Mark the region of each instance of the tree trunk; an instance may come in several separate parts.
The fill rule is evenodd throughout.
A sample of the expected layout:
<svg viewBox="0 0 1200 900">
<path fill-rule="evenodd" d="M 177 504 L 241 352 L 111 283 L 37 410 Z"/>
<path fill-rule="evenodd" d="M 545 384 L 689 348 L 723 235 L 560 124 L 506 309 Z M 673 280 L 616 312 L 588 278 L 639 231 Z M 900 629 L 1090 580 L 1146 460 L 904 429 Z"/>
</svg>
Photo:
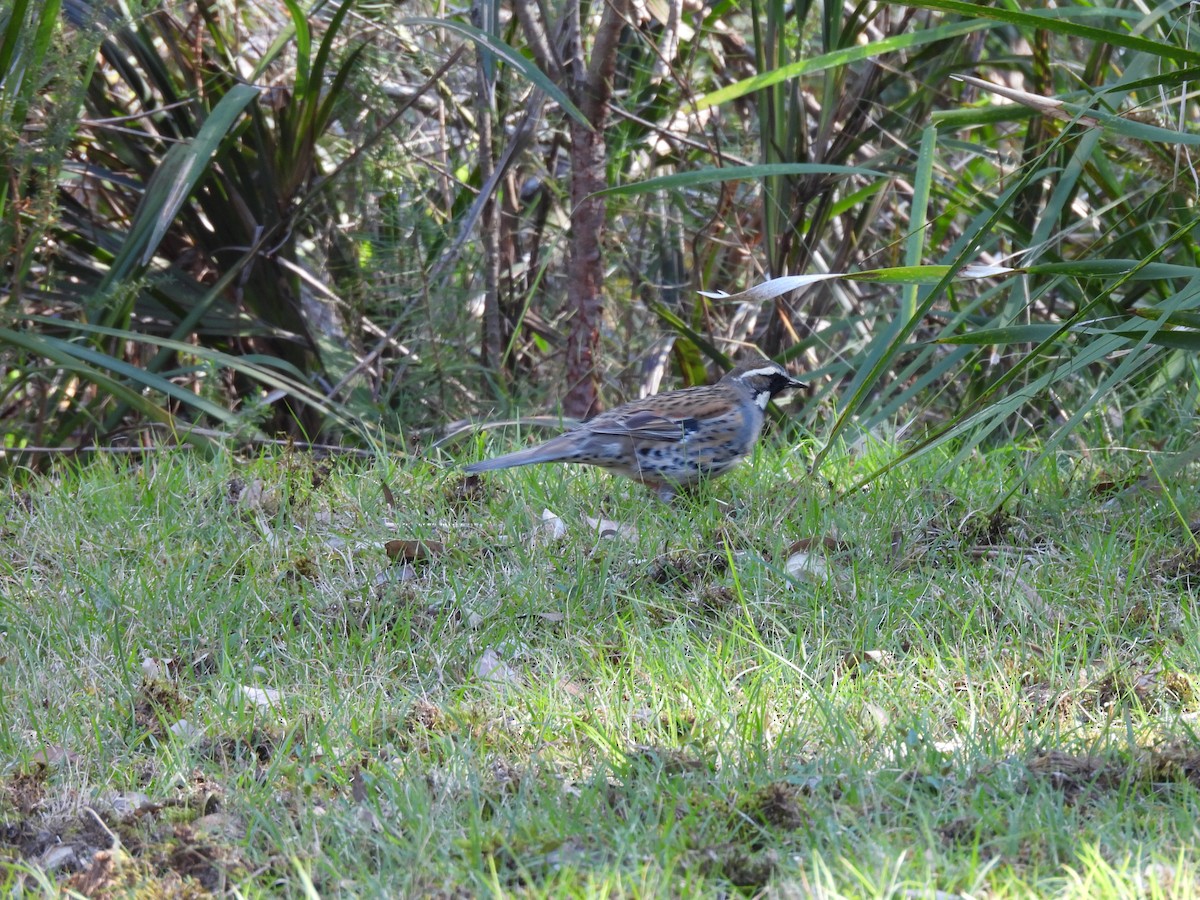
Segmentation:
<svg viewBox="0 0 1200 900">
<path fill-rule="evenodd" d="M 566 350 L 566 368 L 568 391 L 563 400 L 563 414 L 577 418 L 585 418 L 600 411 L 598 392 L 599 373 L 596 367 L 603 311 L 603 262 L 601 247 L 606 215 L 606 205 L 603 199 L 588 196 L 605 187 L 606 146 L 601 125 L 592 131 L 572 119 L 570 126 L 571 148 L 571 176 L 570 193 L 572 207 L 569 246 L 567 299 L 572 312 Z"/>
<path fill-rule="evenodd" d="M 566 66 L 572 98 L 591 126 L 591 130 L 573 119 L 570 123 L 571 194 L 572 206 L 568 269 L 568 303 L 572 313 L 567 345 L 567 393 L 562 401 L 564 414 L 582 419 L 599 412 L 599 373 L 596 366 L 603 312 L 603 264 L 602 249 L 606 212 L 605 200 L 589 195 L 606 187 L 606 144 L 604 135 L 619 43 L 629 0 L 608 0 L 592 43 L 591 56 L 585 69 L 578 59 Z M 582 30 L 576 30 L 577 45 L 582 48 Z M 579 22 L 577 4 L 574 22 Z"/>
</svg>

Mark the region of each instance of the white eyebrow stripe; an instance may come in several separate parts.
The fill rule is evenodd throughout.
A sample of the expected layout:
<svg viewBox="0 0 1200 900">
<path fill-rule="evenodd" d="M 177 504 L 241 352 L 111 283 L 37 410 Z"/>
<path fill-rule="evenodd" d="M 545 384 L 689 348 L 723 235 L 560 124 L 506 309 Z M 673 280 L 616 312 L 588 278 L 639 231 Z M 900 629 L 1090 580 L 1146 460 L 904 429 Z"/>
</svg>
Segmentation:
<svg viewBox="0 0 1200 900">
<path fill-rule="evenodd" d="M 774 366 L 767 366 L 761 368 L 749 370 L 738 376 L 742 379 L 758 376 L 769 377 L 781 374 L 779 369 Z"/>
</svg>

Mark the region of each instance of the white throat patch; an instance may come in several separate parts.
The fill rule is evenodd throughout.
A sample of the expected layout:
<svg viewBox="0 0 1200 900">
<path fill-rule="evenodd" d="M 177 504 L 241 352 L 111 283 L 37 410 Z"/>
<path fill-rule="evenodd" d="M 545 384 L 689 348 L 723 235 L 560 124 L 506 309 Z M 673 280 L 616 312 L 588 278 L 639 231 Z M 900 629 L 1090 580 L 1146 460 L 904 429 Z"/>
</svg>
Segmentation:
<svg viewBox="0 0 1200 900">
<path fill-rule="evenodd" d="M 758 391 L 755 396 L 754 401 L 764 412 L 771 399 L 771 393 L 768 391 Z"/>
</svg>

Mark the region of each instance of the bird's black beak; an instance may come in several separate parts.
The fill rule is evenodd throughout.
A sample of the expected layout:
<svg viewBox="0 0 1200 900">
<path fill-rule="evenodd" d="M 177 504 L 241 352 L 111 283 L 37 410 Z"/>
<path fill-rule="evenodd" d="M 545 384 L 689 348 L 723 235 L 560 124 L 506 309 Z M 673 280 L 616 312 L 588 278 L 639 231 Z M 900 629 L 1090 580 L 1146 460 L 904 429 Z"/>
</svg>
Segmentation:
<svg viewBox="0 0 1200 900">
<path fill-rule="evenodd" d="M 794 378 L 789 377 L 785 390 L 807 388 L 807 383 Z"/>
</svg>

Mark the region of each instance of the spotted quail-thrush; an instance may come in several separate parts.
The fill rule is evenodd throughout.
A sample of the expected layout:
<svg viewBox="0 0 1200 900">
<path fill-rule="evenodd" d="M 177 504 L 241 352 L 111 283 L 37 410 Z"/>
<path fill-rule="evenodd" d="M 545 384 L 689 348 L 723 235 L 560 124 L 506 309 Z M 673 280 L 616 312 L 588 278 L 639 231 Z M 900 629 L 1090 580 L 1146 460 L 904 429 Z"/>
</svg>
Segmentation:
<svg viewBox="0 0 1200 900">
<path fill-rule="evenodd" d="M 668 502 L 679 489 L 726 472 L 750 453 L 762 430 L 767 403 L 781 393 L 804 385 L 774 362 L 760 359 L 739 364 L 715 384 L 661 393 L 611 409 L 538 446 L 467 465 L 465 472 L 476 473 L 549 462 L 566 462 L 599 466 L 637 480 Z"/>
</svg>

